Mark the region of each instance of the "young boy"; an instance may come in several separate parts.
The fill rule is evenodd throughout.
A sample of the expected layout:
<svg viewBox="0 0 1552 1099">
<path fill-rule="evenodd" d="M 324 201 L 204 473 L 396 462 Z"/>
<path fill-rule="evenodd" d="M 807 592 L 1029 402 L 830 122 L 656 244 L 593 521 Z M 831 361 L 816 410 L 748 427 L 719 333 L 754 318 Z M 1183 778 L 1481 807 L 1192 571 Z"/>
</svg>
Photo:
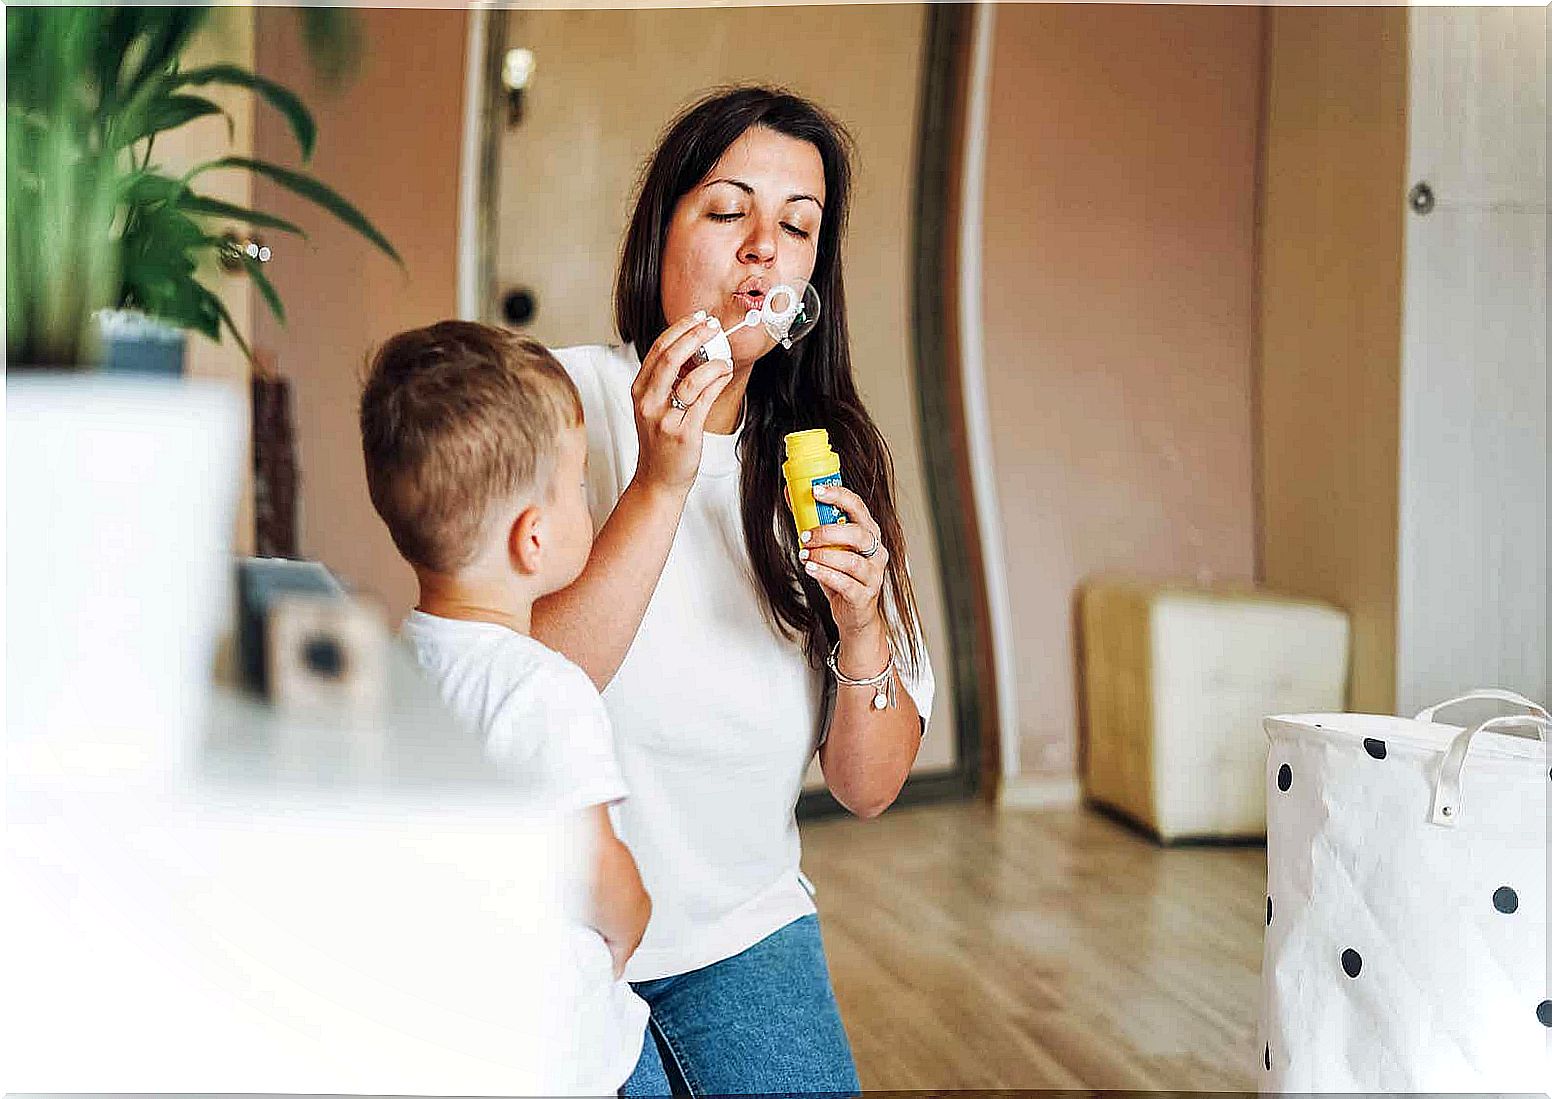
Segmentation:
<svg viewBox="0 0 1552 1099">
<path fill-rule="evenodd" d="M 620 976 L 642 937 L 651 908 L 633 858 L 612 830 L 606 807 L 626 796 L 602 699 L 582 669 L 529 636 L 532 603 L 576 580 L 590 555 L 592 529 L 585 494 L 586 444 L 580 398 L 564 370 L 540 343 L 485 326 L 449 321 L 402 333 L 385 343 L 374 359 L 361 401 L 360 422 L 370 498 L 419 581 L 419 601 L 401 629 L 452 710 L 481 729 L 491 756 L 513 777 L 526 804 L 546 811 L 587 814 L 597 846 L 589 940 L 597 986 L 581 1021 L 590 1067 L 583 1090 L 616 1089 L 632 1072 L 645 1037 L 647 1008 Z"/>
</svg>

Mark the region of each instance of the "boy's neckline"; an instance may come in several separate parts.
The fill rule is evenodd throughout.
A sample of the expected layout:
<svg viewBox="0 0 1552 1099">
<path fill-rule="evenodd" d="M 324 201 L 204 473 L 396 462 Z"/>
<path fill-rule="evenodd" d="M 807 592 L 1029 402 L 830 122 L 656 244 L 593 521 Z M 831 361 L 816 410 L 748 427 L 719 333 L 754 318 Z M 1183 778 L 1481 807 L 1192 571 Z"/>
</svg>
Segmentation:
<svg viewBox="0 0 1552 1099">
<path fill-rule="evenodd" d="M 496 611 L 459 611 L 451 608 L 429 609 L 417 603 L 410 612 L 440 621 L 493 627 L 503 629 L 522 637 L 531 636 L 528 630 L 521 627 L 521 621 L 517 617 L 505 615 Z"/>
</svg>

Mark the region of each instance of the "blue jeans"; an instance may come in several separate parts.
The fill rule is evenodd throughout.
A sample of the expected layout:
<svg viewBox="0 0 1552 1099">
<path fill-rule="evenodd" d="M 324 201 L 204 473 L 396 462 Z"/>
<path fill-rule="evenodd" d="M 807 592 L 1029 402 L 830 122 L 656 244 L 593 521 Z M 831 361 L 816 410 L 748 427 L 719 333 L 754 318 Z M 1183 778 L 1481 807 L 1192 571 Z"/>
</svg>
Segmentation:
<svg viewBox="0 0 1552 1099">
<path fill-rule="evenodd" d="M 639 1063 L 622 1090 L 623 1096 L 794 1095 L 857 1095 L 860 1087 L 851 1051 L 834 998 L 816 916 L 810 914 L 791 923 L 738 955 L 689 973 L 632 984 L 651 1009 L 648 1032 Z"/>
</svg>

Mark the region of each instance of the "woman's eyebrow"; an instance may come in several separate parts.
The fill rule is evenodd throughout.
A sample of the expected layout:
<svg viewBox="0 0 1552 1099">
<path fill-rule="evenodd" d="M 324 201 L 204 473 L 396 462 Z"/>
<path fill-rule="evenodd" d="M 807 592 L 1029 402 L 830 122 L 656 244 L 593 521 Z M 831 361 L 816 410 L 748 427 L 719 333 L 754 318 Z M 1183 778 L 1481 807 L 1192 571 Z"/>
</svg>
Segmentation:
<svg viewBox="0 0 1552 1099">
<path fill-rule="evenodd" d="M 751 197 L 755 196 L 755 189 L 745 181 L 734 178 L 719 177 L 706 182 L 703 186 L 708 187 L 720 184 L 727 184 L 735 187 Z M 814 196 L 806 193 L 796 193 L 788 196 L 787 200 L 788 204 L 800 201 L 811 201 L 823 211 L 824 207 L 823 203 Z"/>
<path fill-rule="evenodd" d="M 741 190 L 752 197 L 755 193 L 754 188 L 750 185 L 742 180 L 731 178 L 719 178 L 707 181 L 703 186 L 708 187 L 718 184 L 729 184 Z"/>
</svg>

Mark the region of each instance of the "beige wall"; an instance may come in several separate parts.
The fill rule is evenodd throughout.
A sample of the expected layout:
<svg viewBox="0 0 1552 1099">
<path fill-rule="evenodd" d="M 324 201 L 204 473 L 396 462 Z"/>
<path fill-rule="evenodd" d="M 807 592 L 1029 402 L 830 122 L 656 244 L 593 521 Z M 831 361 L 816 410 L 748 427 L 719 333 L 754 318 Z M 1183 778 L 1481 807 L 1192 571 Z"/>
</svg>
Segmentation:
<svg viewBox="0 0 1552 1099">
<path fill-rule="evenodd" d="M 1282 8 L 1270 11 L 1267 40 L 1267 112 L 1261 234 L 1259 390 L 1259 518 L 1263 577 L 1271 587 L 1332 601 L 1352 614 L 1350 708 L 1389 714 L 1395 702 L 1399 419 L 1407 94 L 1405 9 Z"/>
<path fill-rule="evenodd" d="M 1259 109 L 1261 11 L 1242 7 L 1004 5 L 997 11 L 987 148 L 983 275 L 987 387 L 1014 622 L 1022 772 L 1065 777 L 1075 770 L 1076 724 L 1072 634 L 1074 589 L 1086 577 L 1102 572 L 1244 580 L 1253 575 L 1251 386 L 1256 154 Z"/>
<path fill-rule="evenodd" d="M 290 323 L 283 328 L 262 312 L 255 326 L 255 343 L 278 352 L 278 367 L 292 380 L 301 484 L 301 550 L 399 611 L 414 602 L 413 577 L 397 555 L 367 496 L 355 414 L 360 376 L 369 350 L 396 330 L 456 315 L 457 196 L 467 15 L 461 11 L 358 8 L 366 51 L 359 75 L 342 95 L 315 87 L 291 11 L 264 8 L 257 13 L 257 65 L 260 72 L 297 90 L 316 114 L 319 142 L 308 170 L 335 188 L 373 220 L 406 259 L 404 271 L 341 223 L 265 180 L 255 184 L 255 205 L 301 224 L 310 240 L 268 234 L 276 254 L 270 273 L 286 304 Z M 254 145 L 259 157 L 296 166 L 296 148 L 277 113 L 259 108 Z"/>
</svg>

